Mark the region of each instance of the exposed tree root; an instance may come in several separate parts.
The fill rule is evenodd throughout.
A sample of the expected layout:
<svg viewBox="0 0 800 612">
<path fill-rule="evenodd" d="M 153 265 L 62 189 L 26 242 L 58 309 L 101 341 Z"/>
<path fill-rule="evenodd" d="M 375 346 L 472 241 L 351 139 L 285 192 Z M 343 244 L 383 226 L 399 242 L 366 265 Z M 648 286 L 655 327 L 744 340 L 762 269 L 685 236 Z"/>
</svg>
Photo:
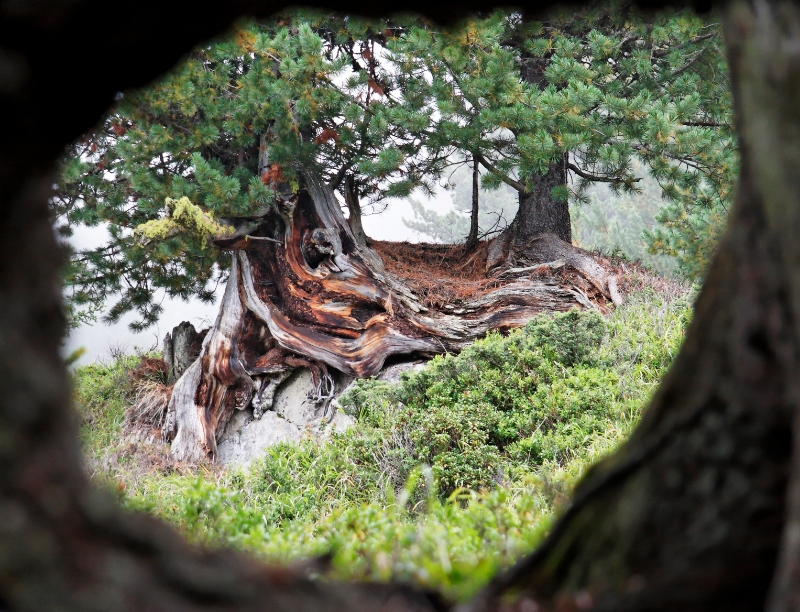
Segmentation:
<svg viewBox="0 0 800 612">
<path fill-rule="evenodd" d="M 217 321 L 204 340 L 200 356 L 175 385 L 164 429 L 165 439 L 171 440 L 176 459 L 192 461 L 215 457 L 217 442 L 233 412 L 252 404 L 257 417 L 269 408 L 276 388 L 295 367 L 310 367 L 318 390 L 314 401 L 327 403 L 334 391 L 329 366 L 356 378 L 377 374 L 387 358 L 397 355 L 429 355 L 457 351 L 488 332 L 521 326 L 539 312 L 565 311 L 577 307 L 607 312 L 619 297 L 613 267 L 549 234 L 537 237 L 486 272 L 491 245 L 483 244 L 465 260 L 461 246 L 376 243 L 376 250 L 357 244 L 332 192 L 312 174 L 306 172 L 306 188 L 290 198 L 277 198 L 275 206 L 263 217 L 241 226 L 233 236 L 216 243 L 233 254 L 231 273 Z"/>
</svg>

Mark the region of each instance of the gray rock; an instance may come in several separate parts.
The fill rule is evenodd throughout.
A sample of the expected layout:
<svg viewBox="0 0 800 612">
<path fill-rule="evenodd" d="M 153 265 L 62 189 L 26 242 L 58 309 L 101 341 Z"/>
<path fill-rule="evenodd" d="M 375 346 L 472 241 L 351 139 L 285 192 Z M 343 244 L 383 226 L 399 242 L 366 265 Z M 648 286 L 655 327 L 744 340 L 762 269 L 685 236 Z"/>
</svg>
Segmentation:
<svg viewBox="0 0 800 612">
<path fill-rule="evenodd" d="M 375 378 L 384 382 L 395 383 L 400 381 L 401 375 L 405 372 L 417 372 L 421 370 L 425 367 L 425 362 L 421 360 L 416 361 L 402 362 L 384 368 Z"/>
<path fill-rule="evenodd" d="M 301 428 L 281 417 L 276 412 L 268 411 L 259 419 L 243 419 L 243 423 L 232 429 L 233 419 L 226 429 L 225 435 L 218 445 L 218 462 L 227 465 L 243 465 L 262 455 L 268 447 L 286 441 L 300 441 L 304 435 Z M 248 411 L 242 410 L 240 414 Z"/>
<path fill-rule="evenodd" d="M 324 402 L 316 405 L 310 397 L 315 390 L 310 369 L 301 368 L 294 371 L 286 381 L 281 384 L 275 394 L 272 407 L 274 411 L 289 421 L 296 423 L 310 423 L 322 417 L 325 407 Z"/>
<path fill-rule="evenodd" d="M 218 443 L 218 462 L 228 465 L 244 465 L 261 456 L 267 448 L 284 441 L 297 442 L 305 437 L 326 438 L 334 431 L 342 431 L 354 423 L 352 418 L 337 409 L 338 405 L 335 400 L 351 382 L 352 378 L 339 373 L 334 374 L 335 389 L 333 401 L 327 402 L 314 403 L 315 386 L 309 369 L 299 368 L 278 386 L 269 410 L 265 411 L 260 418 L 255 418 L 252 406 L 235 411 Z"/>
<path fill-rule="evenodd" d="M 282 442 L 297 442 L 308 436 L 322 441 L 336 431 L 343 431 L 354 423 L 354 419 L 340 408 L 337 400 L 355 380 L 338 372 L 333 373 L 335 390 L 329 402 L 314 402 L 314 395 L 316 391 L 310 370 L 300 367 L 278 385 L 271 402 L 264 402 L 265 410 L 259 419 L 255 417 L 252 404 L 243 410 L 236 410 L 218 443 L 218 462 L 227 465 L 245 465 L 262 456 L 267 448 Z M 424 368 L 426 362 L 418 360 L 394 364 L 381 371 L 375 378 L 390 383 L 398 383 L 403 372 L 415 372 Z"/>
</svg>

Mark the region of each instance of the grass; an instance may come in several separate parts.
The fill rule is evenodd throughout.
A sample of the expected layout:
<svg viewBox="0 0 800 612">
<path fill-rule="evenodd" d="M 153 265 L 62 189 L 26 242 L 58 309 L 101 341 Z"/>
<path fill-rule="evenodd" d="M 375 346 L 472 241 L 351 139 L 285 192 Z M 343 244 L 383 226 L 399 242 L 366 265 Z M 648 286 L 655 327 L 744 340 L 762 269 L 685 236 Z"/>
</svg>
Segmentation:
<svg viewBox="0 0 800 612">
<path fill-rule="evenodd" d="M 585 468 L 620 444 L 638 420 L 640 413 L 680 347 L 691 312 L 691 292 L 645 288 L 630 295 L 626 304 L 607 318 L 576 311 L 536 320 L 504 337 L 494 333 L 457 355 L 438 356 L 422 371 L 392 385 L 373 380 L 360 381 L 341 401 L 342 408 L 358 418 L 355 426 L 322 444 L 312 441 L 274 446 L 248 468 L 225 470 L 212 466 L 186 467 L 167 462 L 163 450 L 141 450 L 145 445 L 120 438 L 125 411 L 133 396 L 120 385 L 121 373 L 134 367 L 136 360 L 126 356 L 111 364 L 82 367 L 75 372 L 75 401 L 84 419 L 83 438 L 96 477 L 110 482 L 128 508 L 150 512 L 179 527 L 191 541 L 208 546 L 228 545 L 247 550 L 268 561 L 286 563 L 318 555 L 331 555 L 330 577 L 342 579 L 405 580 L 440 590 L 453 601 L 468 598 L 496 572 L 539 544 Z"/>
<path fill-rule="evenodd" d="M 129 381 L 129 374 L 136 366 L 138 359 L 133 355 L 117 355 L 112 361 L 105 363 L 96 363 L 78 368 L 74 377 L 74 401 L 79 410 L 82 421 L 81 438 L 88 462 L 99 461 L 106 457 L 119 445 L 127 410 L 130 404 Z"/>
</svg>

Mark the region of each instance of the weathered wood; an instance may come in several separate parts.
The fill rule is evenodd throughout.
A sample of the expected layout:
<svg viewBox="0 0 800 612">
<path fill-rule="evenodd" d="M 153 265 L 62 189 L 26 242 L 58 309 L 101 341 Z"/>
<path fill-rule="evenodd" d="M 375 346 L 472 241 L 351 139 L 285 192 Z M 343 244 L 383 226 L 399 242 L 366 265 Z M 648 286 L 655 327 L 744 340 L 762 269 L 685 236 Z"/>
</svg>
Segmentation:
<svg viewBox="0 0 800 612">
<path fill-rule="evenodd" d="M 216 243 L 232 253 L 231 273 L 217 320 L 195 366 L 179 381 L 171 398 L 164 434 L 177 458 L 191 462 L 216 456 L 216 441 L 235 409 L 244 409 L 254 398 L 256 416 L 268 409 L 278 378 L 294 367 L 291 362 L 309 364 L 329 386 L 334 383 L 324 368 L 331 367 L 352 376 L 367 377 L 376 374 L 388 358 L 400 354 L 429 356 L 447 351 L 456 351 L 492 330 L 519 327 L 540 312 L 564 311 L 574 307 L 606 309 L 612 300 L 608 282 L 609 275 L 590 255 L 546 233 L 517 251 L 516 260 L 522 257 L 561 257 L 562 265 L 540 267 L 549 274 L 568 268 L 580 282 L 566 276 L 545 281 L 524 278 L 503 283 L 497 290 L 439 309 L 424 305 L 403 281 L 387 271 L 377 253 L 355 237 L 330 189 L 311 172 L 305 171 L 305 187 L 295 196 L 281 197 L 257 225 Z"/>
<path fill-rule="evenodd" d="M 185 321 L 174 327 L 171 332 L 166 334 L 162 346 L 162 355 L 167 367 L 167 384 L 174 384 L 197 358 L 200 352 L 203 334 L 197 332 L 191 323 Z"/>
</svg>

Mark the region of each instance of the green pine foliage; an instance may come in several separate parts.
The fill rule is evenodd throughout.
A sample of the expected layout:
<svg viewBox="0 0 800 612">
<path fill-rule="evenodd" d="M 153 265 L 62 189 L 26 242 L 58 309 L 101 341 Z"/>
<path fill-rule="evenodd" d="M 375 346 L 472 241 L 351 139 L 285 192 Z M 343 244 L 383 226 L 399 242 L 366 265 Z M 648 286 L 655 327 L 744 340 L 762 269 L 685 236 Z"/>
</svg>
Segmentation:
<svg viewBox="0 0 800 612">
<path fill-rule="evenodd" d="M 275 198 L 269 180 L 258 171 L 262 159 L 281 168 L 280 175 L 297 190 L 299 167 L 314 167 L 334 187 L 341 183 L 345 173 L 357 167 L 357 183 L 362 195 L 370 195 L 384 182 L 380 195 L 406 196 L 412 188 L 429 185 L 428 170 L 435 177 L 436 156 L 418 160 L 422 142 L 415 130 L 427 124 L 429 112 L 409 89 L 398 101 L 387 94 L 396 89 L 390 74 L 381 71 L 374 59 L 376 40 L 384 40 L 384 24 L 299 11 L 271 22 L 242 24 L 233 36 L 195 50 L 173 73 L 147 88 L 125 94 L 99 128 L 75 143 L 64 158 L 54 206 L 61 234 L 68 237 L 75 225 L 108 226 L 108 244 L 73 255 L 66 273 L 69 298 L 78 308 L 118 296 L 106 319 L 113 322 L 129 311 L 137 311 L 140 319 L 131 325 L 139 330 L 157 321 L 161 311 L 158 291 L 173 297 L 211 299 L 229 264 L 227 257 L 211 245 L 212 234 L 204 228 L 189 227 L 174 220 L 171 202 L 187 202 L 214 224 L 262 214 Z M 163 229 L 172 218 L 172 231 L 153 233 L 154 224 Z"/>
<path fill-rule="evenodd" d="M 666 208 L 657 216 L 662 225 L 645 234 L 650 252 L 677 257 L 681 270 L 691 279 L 702 275 L 731 200 L 738 164 L 731 120 L 731 97 L 718 24 L 687 12 L 665 13 L 647 20 L 624 4 L 611 4 L 602 9 L 570 10 L 541 23 L 529 23 L 500 11 L 488 19 L 471 21 L 452 33 L 416 27 L 404 40 L 403 70 L 421 82 L 423 74 L 432 74 L 429 96 L 437 103 L 436 127 L 430 135 L 433 143 L 458 142 L 464 157 L 477 156 L 486 170 L 483 186 L 496 188 L 503 182 L 523 192 L 532 178 L 565 157 L 573 180 L 562 195 L 581 202 L 592 184 L 607 183 L 615 194 L 634 194 L 642 191 L 636 166 L 657 181 Z"/>
<path fill-rule="evenodd" d="M 573 154 L 580 170 L 623 189 L 634 189 L 636 180 L 630 165 L 635 155 L 643 159 L 671 196 L 679 197 L 681 189 L 696 188 L 704 176 L 718 182 L 729 168 L 707 162 L 730 142 L 729 100 L 718 28 L 689 13 L 665 14 L 649 21 L 639 16 L 623 5 L 600 10 L 571 11 L 546 22 L 530 24 L 503 12 L 445 34 L 419 28 L 406 38 L 414 52 L 404 54 L 405 62 L 433 73 L 432 89 L 441 115 L 436 132 L 444 140 L 460 142 L 489 157 L 498 171 L 488 177 L 497 182 L 516 173 L 522 182 L 526 176 L 543 171 L 566 153 Z M 685 173 L 690 163 L 707 174 Z M 720 123 L 724 131 L 718 135 L 710 125 Z M 577 175 L 579 187 L 593 181 Z M 534 74 L 520 79 L 520 68 Z"/>
<path fill-rule="evenodd" d="M 353 176 L 358 193 L 372 202 L 436 190 L 455 167 L 477 158 L 484 168 L 483 186 L 496 189 L 502 182 L 524 193 L 533 178 L 561 159 L 569 164 L 570 184 L 557 188 L 558 196 L 583 198 L 590 183 L 607 182 L 615 191 L 637 191 L 638 185 L 632 164 L 638 158 L 671 204 L 662 212 L 663 229 L 652 231 L 652 250 L 686 258 L 685 271 L 698 275 L 709 252 L 731 196 L 738 161 L 731 126 L 731 103 L 719 25 L 685 10 L 644 16 L 624 0 L 599 8 L 573 10 L 533 24 L 516 13 L 500 11 L 446 31 L 413 17 L 369 21 L 309 11 L 293 11 L 268 22 L 242 22 L 231 35 L 194 50 L 173 72 L 148 88 L 124 94 L 101 125 L 71 146 L 64 159 L 52 207 L 65 237 L 78 225 L 107 227 L 109 239 L 99 247 L 72 254 L 66 274 L 72 312 L 86 312 L 110 298 L 117 300 L 106 316 L 113 322 L 130 310 L 138 313 L 137 330 L 155 322 L 161 313 L 160 296 L 210 298 L 230 263 L 214 246 L 207 229 L 263 213 L 273 203 L 273 181 L 283 180 L 297 190 L 300 168 L 312 168 L 340 190 L 345 176 Z M 208 221 L 206 229 L 177 222 L 169 203 L 185 199 Z M 145 235 L 154 223 L 172 230 Z"/>
<path fill-rule="evenodd" d="M 128 443 L 99 432 L 119 431 L 121 394 L 118 373 L 131 364 L 80 367 L 75 374 L 76 402 L 82 416 L 86 452 L 95 459 L 95 478 L 108 482 L 129 508 L 150 512 L 180 527 L 190 540 L 212 546 L 229 545 L 250 551 L 270 562 L 289 562 L 315 555 L 332 554 L 332 577 L 346 579 L 405 580 L 440 589 L 455 600 L 470 596 L 494 573 L 540 543 L 575 483 L 589 465 L 621 443 L 638 420 L 640 412 L 679 349 L 690 314 L 691 292 L 673 287 L 667 291 L 641 290 L 607 319 L 576 311 L 538 319 L 506 336 L 492 334 L 457 355 L 438 356 L 425 369 L 394 384 L 371 380 L 360 381 L 340 403 L 357 421 L 353 427 L 321 444 L 311 440 L 272 447 L 248 469 L 218 470 L 206 466 L 195 471 L 159 464 L 147 471 L 126 462 Z"/>
</svg>

